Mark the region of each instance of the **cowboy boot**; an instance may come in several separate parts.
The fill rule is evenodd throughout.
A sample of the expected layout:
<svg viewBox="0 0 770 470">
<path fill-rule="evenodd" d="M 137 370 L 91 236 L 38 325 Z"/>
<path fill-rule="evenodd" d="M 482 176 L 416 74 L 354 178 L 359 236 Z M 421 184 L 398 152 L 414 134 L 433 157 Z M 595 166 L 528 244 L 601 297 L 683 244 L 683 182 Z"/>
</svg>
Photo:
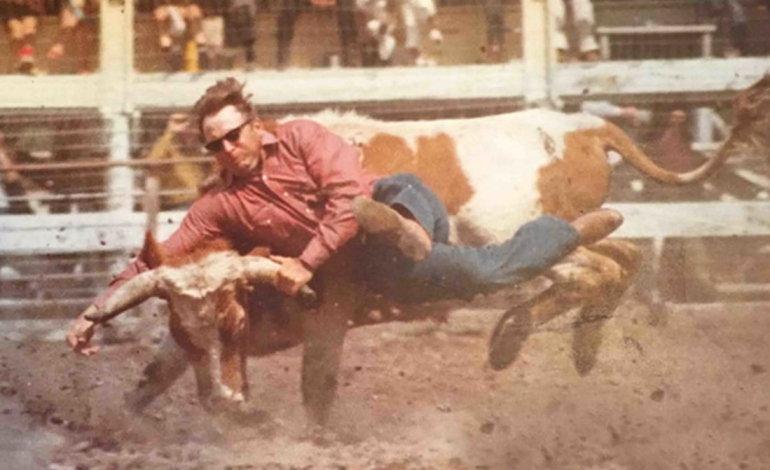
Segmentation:
<svg viewBox="0 0 770 470">
<path fill-rule="evenodd" d="M 361 227 L 364 231 L 385 241 L 395 246 L 408 258 L 414 261 L 421 261 L 428 257 L 432 248 L 431 237 L 417 221 L 406 217 L 387 205 L 365 197 L 356 197 L 352 204 L 354 216 Z"/>
</svg>

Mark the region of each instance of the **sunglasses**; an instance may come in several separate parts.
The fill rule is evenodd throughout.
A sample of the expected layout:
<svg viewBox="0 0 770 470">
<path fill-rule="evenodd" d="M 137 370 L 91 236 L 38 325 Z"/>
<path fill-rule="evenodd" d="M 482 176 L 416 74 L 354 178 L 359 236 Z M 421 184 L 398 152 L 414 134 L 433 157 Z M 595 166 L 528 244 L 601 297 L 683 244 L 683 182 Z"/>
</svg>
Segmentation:
<svg viewBox="0 0 770 470">
<path fill-rule="evenodd" d="M 206 151 L 212 154 L 215 154 L 223 150 L 224 146 L 224 139 L 234 144 L 239 141 L 242 129 L 247 125 L 252 122 L 251 118 L 243 123 L 239 126 L 231 130 L 224 135 L 220 138 L 204 144 Z"/>
</svg>

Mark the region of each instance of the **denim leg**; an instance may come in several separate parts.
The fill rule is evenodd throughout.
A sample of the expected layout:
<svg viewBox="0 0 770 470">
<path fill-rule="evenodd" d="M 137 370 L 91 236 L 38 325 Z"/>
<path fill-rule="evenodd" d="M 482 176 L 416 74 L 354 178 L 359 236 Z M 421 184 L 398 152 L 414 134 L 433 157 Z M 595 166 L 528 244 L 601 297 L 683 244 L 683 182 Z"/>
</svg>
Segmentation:
<svg viewBox="0 0 770 470">
<path fill-rule="evenodd" d="M 502 243 L 479 247 L 455 246 L 436 242 L 427 260 L 415 263 L 407 259 L 392 247 L 381 244 L 367 245 L 367 272 L 370 288 L 404 302 L 421 302 L 455 298 L 469 299 L 478 294 L 509 286 L 515 285 L 538 276 L 577 247 L 579 243 L 579 233 L 568 222 L 549 216 L 544 216 L 526 224 L 510 239 Z"/>
<path fill-rule="evenodd" d="M 426 186 L 419 178 L 412 174 L 405 173 L 379 179 L 375 185 L 373 193 L 373 199 L 393 207 L 398 206 L 408 211 L 415 219 L 429 234 L 434 242 L 447 243 L 449 238 L 449 217 L 443 204 L 431 189 Z"/>
</svg>

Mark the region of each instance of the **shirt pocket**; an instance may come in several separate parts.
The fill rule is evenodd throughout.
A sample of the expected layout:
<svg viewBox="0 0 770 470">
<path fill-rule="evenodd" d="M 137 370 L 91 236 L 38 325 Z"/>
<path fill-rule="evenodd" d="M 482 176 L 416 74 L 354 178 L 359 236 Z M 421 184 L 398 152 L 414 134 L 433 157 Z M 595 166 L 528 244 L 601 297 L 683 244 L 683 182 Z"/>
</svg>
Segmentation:
<svg viewBox="0 0 770 470">
<path fill-rule="evenodd" d="M 273 178 L 273 182 L 278 185 L 277 189 L 280 197 L 295 206 L 299 204 L 302 210 L 309 209 L 309 212 L 313 213 L 324 207 L 328 199 L 323 191 L 320 191 L 314 183 L 307 181 L 299 180 L 296 178 L 284 178 L 277 176 Z"/>
</svg>

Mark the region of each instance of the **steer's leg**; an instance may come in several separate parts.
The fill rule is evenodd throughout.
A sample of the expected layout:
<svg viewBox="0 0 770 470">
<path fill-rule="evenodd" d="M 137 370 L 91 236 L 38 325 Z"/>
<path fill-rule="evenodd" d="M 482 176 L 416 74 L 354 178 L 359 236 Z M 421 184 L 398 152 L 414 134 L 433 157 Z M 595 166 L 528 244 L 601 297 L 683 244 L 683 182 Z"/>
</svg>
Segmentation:
<svg viewBox="0 0 770 470">
<path fill-rule="evenodd" d="M 125 398 L 129 410 L 135 413 L 140 413 L 175 382 L 188 369 L 188 362 L 185 351 L 179 347 L 169 333 L 164 339 L 158 351 L 144 370 L 141 378 L 136 388 L 130 392 L 126 393 Z"/>
<path fill-rule="evenodd" d="M 493 370 L 503 370 L 515 362 L 519 355 L 524 344 L 536 327 L 545 323 L 569 310 L 574 305 L 564 301 L 563 290 L 560 286 L 554 285 L 531 299 L 505 312 L 498 322 L 490 338 L 488 359 L 490 366 Z"/>
<path fill-rule="evenodd" d="M 344 339 L 357 299 L 357 289 L 352 280 L 352 259 L 349 254 L 351 249 L 348 247 L 325 264 L 317 275 L 321 284 L 317 288 L 321 297 L 321 305 L 316 309 L 304 312 L 303 326 L 302 394 L 306 412 L 310 423 L 321 426 L 327 422 L 336 393 Z"/>
<path fill-rule="evenodd" d="M 489 357 L 490 365 L 494 370 L 502 370 L 515 362 L 525 341 L 537 327 L 578 306 L 585 305 L 581 310 L 581 320 L 575 327 L 573 349 L 576 365 L 579 371 L 590 371 L 600 344 L 601 318 L 609 317 L 616 307 L 622 294 L 626 291 L 639 267 L 641 257 L 637 247 L 627 242 L 605 240 L 590 246 L 579 248 L 544 274 L 555 283 L 550 288 L 524 303 L 509 310 L 502 316 L 491 337 Z"/>
<path fill-rule="evenodd" d="M 623 295 L 630 286 L 641 265 L 641 251 L 634 245 L 628 242 L 613 240 L 606 240 L 586 248 L 592 252 L 602 257 L 593 259 L 607 266 L 605 272 L 609 271 L 616 272 L 616 266 L 621 268 L 618 272 L 620 276 L 610 278 L 605 280 L 597 298 L 602 300 L 592 302 L 580 309 L 580 319 L 573 327 L 574 332 L 572 345 L 573 359 L 576 369 L 581 376 L 587 375 L 595 366 L 597 355 L 603 339 L 602 328 L 617 308 Z"/>
</svg>

